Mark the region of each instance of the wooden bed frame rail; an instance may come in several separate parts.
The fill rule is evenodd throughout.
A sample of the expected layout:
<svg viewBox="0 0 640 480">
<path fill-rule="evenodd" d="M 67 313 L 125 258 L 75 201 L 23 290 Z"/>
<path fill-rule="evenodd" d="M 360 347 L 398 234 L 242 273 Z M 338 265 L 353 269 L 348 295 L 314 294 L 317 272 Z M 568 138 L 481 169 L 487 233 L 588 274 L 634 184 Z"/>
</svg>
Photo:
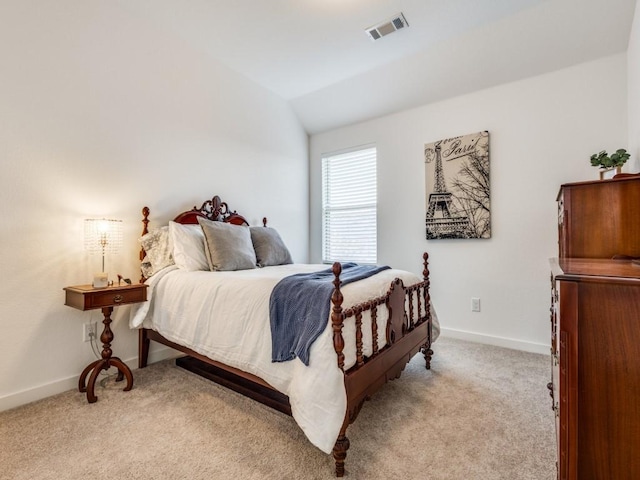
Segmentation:
<svg viewBox="0 0 640 480">
<path fill-rule="evenodd" d="M 350 440 L 346 437 L 347 427 L 355 421 L 365 401 L 388 381 L 399 378 L 406 365 L 416 353 L 423 352 L 427 370 L 431 365 L 432 321 L 430 308 L 428 254 L 423 253 L 423 281 L 405 287 L 400 279 L 395 279 L 386 294 L 346 309 L 342 309 L 343 297 L 340 277 L 343 267 L 337 262 L 332 265 L 334 289 L 331 298 L 331 322 L 338 367 L 343 371 L 347 400 L 347 408 L 344 421 L 333 449 L 336 477 L 342 477 L 345 472 L 344 465 Z M 174 343 L 153 330 L 142 327 L 139 331 L 139 369 L 147 366 L 150 339 L 187 354 L 188 357 L 176 359 L 177 364 L 284 413 L 291 415 L 291 408 L 287 396 L 276 390 L 259 377 L 212 360 L 184 346 Z M 201 208 L 182 213 L 175 218 L 182 223 L 197 223 L 197 216 L 208 216 L 208 211 L 215 220 L 248 224 L 245 219 L 235 212 L 230 212 L 226 203 L 221 202 L 216 195 L 213 200 L 205 202 Z M 344 353 L 345 343 L 342 331 L 345 320 L 355 317 L 356 332 L 355 339 L 356 364 L 344 371 Z M 364 312 L 371 312 L 372 355 L 364 356 L 362 320 Z M 377 324 L 378 309 L 387 307 L 388 317 L 383 333 Z M 149 208 L 143 207 L 143 234 L 147 232 Z M 386 342 L 383 348 L 378 348 L 378 339 L 384 333 Z M 266 227 L 266 218 L 262 222 Z"/>
</svg>

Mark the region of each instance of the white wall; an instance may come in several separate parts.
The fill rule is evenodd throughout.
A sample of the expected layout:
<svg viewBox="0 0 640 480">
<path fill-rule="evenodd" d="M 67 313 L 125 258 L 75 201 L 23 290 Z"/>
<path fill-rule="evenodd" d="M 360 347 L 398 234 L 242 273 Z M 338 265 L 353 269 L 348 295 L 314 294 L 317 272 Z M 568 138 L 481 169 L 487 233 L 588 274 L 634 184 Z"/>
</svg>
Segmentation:
<svg viewBox="0 0 640 480">
<path fill-rule="evenodd" d="M 625 171 L 636 173 L 640 173 L 640 68 L 640 9 L 637 1 L 627 54 L 627 60 L 628 78 L 627 87 L 628 91 L 629 137 L 629 151 L 631 155 L 629 162 L 629 166 L 625 166 Z"/>
<path fill-rule="evenodd" d="M 3 286 L 0 290 L 0 410 L 75 386 L 80 372 L 93 358 L 89 344 L 81 342 L 82 322 L 101 319 L 100 311 L 80 312 L 64 306 L 63 286 L 88 283 L 101 261 L 83 251 L 82 219 L 106 216 L 124 220 L 126 249 L 121 254 L 107 259 L 107 271 L 138 279 L 137 257 L 141 207 L 149 205 L 155 226 L 217 194 L 256 225 L 264 215 L 282 233 L 296 261 L 308 260 L 308 137 L 287 103 L 193 49 L 175 37 L 127 11 L 116 2 L 69 0 L 46 2 L 27 1 L 0 2 L 0 272 Z M 131 362 L 137 355 L 137 335 L 128 329 L 128 307 L 119 307 L 114 316 L 114 353 Z"/>
<path fill-rule="evenodd" d="M 319 261 L 321 249 L 321 157 L 323 153 L 374 142 L 378 149 L 378 261 L 421 273 L 421 251 L 430 253 L 432 299 L 447 334 L 548 353 L 549 336 L 549 277 L 548 258 L 557 255 L 556 196 L 560 185 L 567 182 L 596 179 L 599 173 L 589 164 L 589 155 L 602 149 L 615 149 L 627 145 L 626 56 L 621 54 L 589 63 L 497 87 L 317 135 L 311 136 L 311 238 L 311 261 Z M 423 143 L 482 130 L 490 131 L 492 234 L 491 240 L 424 240 L 425 197 Z M 481 297 L 481 313 L 470 312 L 470 297 Z"/>
</svg>

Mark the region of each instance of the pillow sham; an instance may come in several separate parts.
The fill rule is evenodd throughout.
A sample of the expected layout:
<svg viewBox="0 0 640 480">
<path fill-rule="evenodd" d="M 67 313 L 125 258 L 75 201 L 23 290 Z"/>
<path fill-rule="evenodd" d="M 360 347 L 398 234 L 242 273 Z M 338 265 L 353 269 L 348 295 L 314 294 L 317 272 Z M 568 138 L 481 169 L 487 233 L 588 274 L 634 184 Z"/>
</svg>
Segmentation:
<svg viewBox="0 0 640 480">
<path fill-rule="evenodd" d="M 171 221 L 169 224 L 169 237 L 173 247 L 172 253 L 175 265 L 182 269 L 189 271 L 209 270 L 209 266 L 205 251 L 205 239 L 204 234 L 200 225 L 196 224 L 185 225 Z"/>
<path fill-rule="evenodd" d="M 208 261 L 210 271 L 229 271 L 251 269 L 256 268 L 256 257 L 251 240 L 250 230 L 248 226 L 236 225 L 229 224 L 222 222 L 213 221 L 203 218 L 197 218 L 204 234 L 205 240 L 205 251 Z"/>
<path fill-rule="evenodd" d="M 162 269 L 166 267 L 174 264 L 170 239 L 169 236 L 169 230 L 167 226 L 163 226 L 148 233 L 141 237 L 139 241 L 146 252 L 146 256 L 142 263 L 141 268 L 143 275 L 147 278 Z"/>
<path fill-rule="evenodd" d="M 289 264 L 293 263 L 292 258 L 290 253 L 277 231 L 270 227 L 250 227 L 251 238 L 255 252 L 258 266 L 262 267 Z"/>
</svg>

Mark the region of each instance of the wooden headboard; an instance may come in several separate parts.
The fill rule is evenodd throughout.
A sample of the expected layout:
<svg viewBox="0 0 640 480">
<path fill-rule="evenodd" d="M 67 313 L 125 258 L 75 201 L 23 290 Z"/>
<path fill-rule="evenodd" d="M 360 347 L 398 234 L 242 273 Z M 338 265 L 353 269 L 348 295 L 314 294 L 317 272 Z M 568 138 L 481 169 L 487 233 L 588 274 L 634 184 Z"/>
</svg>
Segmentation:
<svg viewBox="0 0 640 480">
<path fill-rule="evenodd" d="M 191 210 L 180 213 L 175 217 L 173 221 L 183 224 L 198 224 L 197 217 L 203 217 L 215 221 L 221 221 L 238 225 L 249 225 L 246 219 L 235 211 L 231 212 L 226 202 L 222 202 L 219 196 L 215 195 L 212 199 L 204 202 L 199 208 L 195 206 Z M 148 234 L 148 219 L 150 212 L 149 208 L 145 206 L 142 210 L 143 217 L 142 221 L 143 225 L 142 235 Z M 266 222 L 265 218 L 262 222 Z"/>
<path fill-rule="evenodd" d="M 198 224 L 198 217 L 202 217 L 214 221 L 220 221 L 237 225 L 249 225 L 248 221 L 236 211 L 231 211 L 226 202 L 222 202 L 219 196 L 215 195 L 212 199 L 204 202 L 199 208 L 195 206 L 190 210 L 178 214 L 172 221 L 183 224 Z M 148 228 L 150 209 L 145 206 L 142 210 L 142 221 L 143 227 L 141 236 L 143 236 L 149 232 Z M 143 261 L 146 253 L 143 247 L 141 248 L 139 256 L 140 261 Z M 263 227 L 267 225 L 266 216 L 263 220 Z M 143 276 L 140 281 L 141 283 L 145 280 Z"/>
</svg>

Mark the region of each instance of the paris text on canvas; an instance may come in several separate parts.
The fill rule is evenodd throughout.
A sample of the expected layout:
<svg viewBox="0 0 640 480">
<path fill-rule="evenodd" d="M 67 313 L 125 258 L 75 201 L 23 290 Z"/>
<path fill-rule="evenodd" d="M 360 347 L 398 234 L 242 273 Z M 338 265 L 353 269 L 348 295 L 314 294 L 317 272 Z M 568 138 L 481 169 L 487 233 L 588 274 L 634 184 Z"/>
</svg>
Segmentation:
<svg viewBox="0 0 640 480">
<path fill-rule="evenodd" d="M 490 206 L 489 160 L 489 131 L 445 139 L 424 145 L 426 191 L 426 239 L 452 239 L 491 238 Z"/>
</svg>

